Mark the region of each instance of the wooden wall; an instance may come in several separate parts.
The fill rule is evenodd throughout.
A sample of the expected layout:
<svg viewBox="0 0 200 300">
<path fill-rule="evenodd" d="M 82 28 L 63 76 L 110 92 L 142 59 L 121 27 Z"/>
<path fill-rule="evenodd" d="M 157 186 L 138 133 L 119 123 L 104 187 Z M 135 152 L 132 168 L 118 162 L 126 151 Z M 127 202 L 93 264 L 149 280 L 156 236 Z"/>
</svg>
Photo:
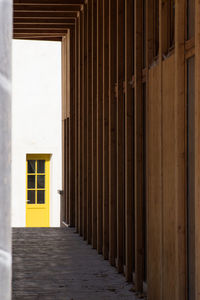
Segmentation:
<svg viewBox="0 0 200 300">
<path fill-rule="evenodd" d="M 199 300 L 199 252 L 198 189 L 198 168 L 195 164 L 193 207 L 197 209 L 192 211 L 193 225 L 189 220 L 187 210 L 191 200 L 188 173 L 188 146 L 190 142 L 188 126 L 188 105 L 189 101 L 188 82 L 196 78 L 194 96 L 197 113 L 199 108 L 197 102 L 198 96 L 199 60 L 195 59 L 195 75 L 189 79 L 187 60 L 195 55 L 195 48 L 200 46 L 199 36 L 193 27 L 194 1 L 132 0 L 87 0 L 78 13 L 74 30 L 70 30 L 70 67 L 66 66 L 67 49 L 65 45 L 67 37 L 63 38 L 63 84 L 63 112 L 69 112 L 69 129 L 67 129 L 67 114 L 63 115 L 63 141 L 64 153 L 63 158 L 64 194 L 66 213 L 63 217 L 68 224 L 76 227 L 77 232 L 125 276 L 127 281 L 132 281 L 135 294 L 140 297 L 147 295 L 148 300 Z M 196 264 L 195 275 L 191 276 L 189 271 L 190 263 L 188 245 L 191 225 L 197 240 L 193 254 Z M 66 98 L 66 75 L 70 71 L 70 94 Z M 196 29 L 199 25 L 200 7 L 196 0 Z M 198 152 L 198 136 L 192 141 L 196 156 Z M 198 116 L 195 115 L 194 131 L 198 126 Z"/>
</svg>

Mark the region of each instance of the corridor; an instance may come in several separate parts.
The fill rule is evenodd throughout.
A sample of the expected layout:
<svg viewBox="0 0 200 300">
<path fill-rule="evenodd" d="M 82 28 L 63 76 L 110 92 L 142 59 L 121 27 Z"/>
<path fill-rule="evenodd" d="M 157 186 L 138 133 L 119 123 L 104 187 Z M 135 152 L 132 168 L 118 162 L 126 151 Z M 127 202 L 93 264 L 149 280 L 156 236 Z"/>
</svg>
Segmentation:
<svg viewBox="0 0 200 300">
<path fill-rule="evenodd" d="M 104 260 L 102 256 L 97 254 L 96 250 L 93 249 L 76 234 L 74 229 L 68 228 L 13 228 L 13 300 L 95 300 L 136 299 L 132 290 L 132 284 L 128 284 L 125 280 L 123 276 L 118 274 L 116 269 L 110 266 L 109 262 Z"/>
</svg>

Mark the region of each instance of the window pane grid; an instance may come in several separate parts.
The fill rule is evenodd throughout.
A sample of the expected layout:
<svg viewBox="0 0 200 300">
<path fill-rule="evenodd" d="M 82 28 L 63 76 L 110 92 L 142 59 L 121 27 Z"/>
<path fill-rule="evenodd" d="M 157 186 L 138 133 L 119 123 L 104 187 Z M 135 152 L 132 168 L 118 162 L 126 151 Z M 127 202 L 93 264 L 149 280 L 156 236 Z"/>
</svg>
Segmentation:
<svg viewBox="0 0 200 300">
<path fill-rule="evenodd" d="M 28 160 L 27 163 L 27 203 L 30 204 L 37 204 L 42 205 L 40 204 L 45 204 L 46 183 L 46 167 L 45 160 L 35 160 L 34 163 L 34 172 L 32 167 L 31 174 L 30 172 L 30 162 L 33 166 L 33 160 Z M 35 201 L 28 199 L 29 197 L 29 191 L 35 192 L 34 193 L 34 195 Z M 34 175 L 34 184 L 33 186 L 33 181 L 31 180 Z M 40 199 L 38 199 L 38 195 L 39 195 Z M 38 174 L 37 171 L 40 171 Z M 38 176 L 40 176 L 39 178 L 38 180 Z M 43 175 L 43 179 L 42 177 Z"/>
</svg>

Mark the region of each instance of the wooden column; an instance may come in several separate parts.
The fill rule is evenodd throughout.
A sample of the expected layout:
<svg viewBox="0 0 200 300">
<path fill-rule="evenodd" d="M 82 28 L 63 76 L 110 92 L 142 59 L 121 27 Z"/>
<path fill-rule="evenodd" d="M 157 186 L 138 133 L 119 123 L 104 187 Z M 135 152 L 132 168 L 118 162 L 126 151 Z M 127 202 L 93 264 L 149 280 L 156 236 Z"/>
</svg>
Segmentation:
<svg viewBox="0 0 200 300">
<path fill-rule="evenodd" d="M 88 89 L 87 82 L 87 78 L 88 58 L 87 37 L 87 25 L 88 17 L 87 19 L 88 7 L 86 3 L 84 6 L 84 42 L 83 40 L 84 46 L 84 84 L 83 105 L 83 148 L 84 146 L 83 155 L 84 164 L 83 175 L 83 203 L 84 207 L 83 216 L 83 226 L 84 230 L 83 234 L 84 240 L 87 240 L 87 227 L 88 229 L 87 222 L 87 203 L 88 205 L 87 196 L 88 195 L 87 188 L 87 158 L 88 160 L 87 153 L 87 139 L 88 135 L 87 128 L 87 122 L 88 118 L 87 109 L 87 87 Z"/>
<path fill-rule="evenodd" d="M 78 225 L 78 28 L 78 18 L 76 19 L 75 30 L 75 227 L 77 231 Z"/>
<path fill-rule="evenodd" d="M 73 227 L 75 226 L 75 31 L 71 29 L 70 34 L 70 109 L 69 130 L 69 135 L 70 139 L 69 144 L 70 148 L 69 163 L 69 182 L 70 186 L 69 207 L 69 225 Z"/>
<path fill-rule="evenodd" d="M 134 164 L 135 170 L 135 280 L 136 290 L 141 293 L 143 286 L 143 223 L 143 129 L 142 122 L 143 118 L 142 91 L 142 0 L 135 0 L 135 32 L 134 36 L 135 42 L 135 81 L 135 107 L 134 111 L 135 111 L 134 117 L 135 123 L 135 160 Z"/>
<path fill-rule="evenodd" d="M 103 0 L 97 0 L 97 247 L 98 253 L 102 253 L 103 241 L 103 201 L 103 163 L 102 165 L 103 159 Z"/>
<path fill-rule="evenodd" d="M 196 267 L 195 282 L 195 292 L 196 300 L 200 300 L 200 283 L 199 285 L 200 279 L 200 220 L 199 216 L 200 206 L 200 155 L 199 157 L 200 149 L 200 3 L 196 0 L 195 3 L 195 243 L 195 263 Z"/>
<path fill-rule="evenodd" d="M 125 216 L 124 206 L 125 202 L 125 183 L 124 179 L 125 163 L 124 157 L 125 153 L 125 145 L 124 141 L 125 137 L 124 135 L 125 131 L 124 124 L 124 94 L 123 90 L 124 78 L 124 31 L 124 0 L 117 0 L 117 82 L 117 119 L 117 267 L 119 272 L 123 272 L 123 270 L 125 263 L 125 254 L 124 250 L 125 246 L 124 242 L 125 220 L 124 216 Z"/>
<path fill-rule="evenodd" d="M 175 268 L 176 272 L 175 277 L 176 281 L 175 285 L 176 289 L 176 300 L 182 299 L 185 300 L 187 291 L 186 288 L 186 258 L 185 260 L 186 252 L 186 212 L 185 214 L 186 206 L 186 190 L 185 186 L 186 178 L 186 169 L 185 152 L 185 132 L 186 128 L 185 101 L 185 51 L 184 47 L 185 35 L 185 1 L 177 1 L 176 5 L 175 24 L 175 133 L 176 137 L 175 142 L 175 153 L 177 162 L 175 171 L 176 185 L 175 198 L 176 202 L 175 209 L 176 207 L 175 220 L 175 250 L 176 248 L 175 257 L 176 264 Z"/>
<path fill-rule="evenodd" d="M 84 192 L 85 188 L 84 183 L 84 170 L 85 164 L 84 157 L 85 159 L 84 152 L 84 148 L 85 150 L 84 143 L 84 89 L 85 85 L 84 78 L 84 32 L 84 6 L 82 6 L 80 24 L 81 36 L 81 40 L 80 44 L 81 52 L 80 57 L 81 63 L 80 68 L 81 66 L 81 84 L 80 82 L 81 88 L 81 93 L 80 91 L 81 97 L 81 108 L 80 110 L 81 118 L 80 122 L 81 126 L 80 133 L 81 131 L 81 141 L 80 145 L 81 149 L 81 164 L 80 162 L 81 167 L 80 174 L 81 186 L 80 191 L 81 189 L 80 206 L 81 226 L 81 236 L 84 236 Z"/>
<path fill-rule="evenodd" d="M 116 190 L 117 176 L 116 178 L 117 168 L 116 163 L 117 159 L 116 146 L 116 99 L 115 94 L 116 72 L 116 15 L 117 11 L 116 10 L 116 0 L 109 0 L 109 184 L 110 188 L 109 193 L 109 258 L 111 265 L 115 265 L 117 243 L 116 228 L 117 224 L 116 220 L 117 212 L 117 205 L 116 201 L 117 195 Z"/>
<path fill-rule="evenodd" d="M 87 126 L 87 240 L 91 245 L 92 236 L 91 238 L 92 232 L 92 83 L 91 85 L 92 79 L 92 29 L 91 31 L 92 23 L 92 0 L 88 0 L 87 26 L 87 51 L 88 55 L 87 66 L 87 92 L 88 90 L 87 99 L 87 119 L 88 117 Z"/>
<path fill-rule="evenodd" d="M 103 0 L 103 254 L 105 259 L 108 259 L 109 255 L 109 33 L 108 29 L 109 23 L 109 0 Z"/>
<path fill-rule="evenodd" d="M 134 215 L 133 216 L 134 194 L 134 190 L 133 186 L 134 180 L 134 129 L 133 108 L 134 104 L 133 83 L 133 33 L 133 0 L 125 0 L 125 217 L 125 222 L 126 234 L 125 238 L 126 246 L 126 278 L 128 281 L 132 280 L 134 253 L 133 229 Z"/>
<path fill-rule="evenodd" d="M 93 0 L 92 3 L 92 58 L 92 83 L 91 81 L 92 89 L 92 244 L 93 248 L 97 248 L 97 62 L 97 8 L 97 0 Z"/>
</svg>

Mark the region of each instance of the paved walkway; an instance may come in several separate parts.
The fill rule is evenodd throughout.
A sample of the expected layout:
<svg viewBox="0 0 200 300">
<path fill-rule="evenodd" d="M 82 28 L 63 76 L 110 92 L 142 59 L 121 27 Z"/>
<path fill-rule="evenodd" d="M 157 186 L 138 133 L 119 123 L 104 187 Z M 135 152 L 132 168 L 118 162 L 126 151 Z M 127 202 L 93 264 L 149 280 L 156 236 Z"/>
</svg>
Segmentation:
<svg viewBox="0 0 200 300">
<path fill-rule="evenodd" d="M 13 300 L 94 300 L 113 300 L 121 299 L 134 300 L 136 299 L 132 291 L 132 285 L 126 283 L 124 277 L 117 273 L 116 269 L 110 266 L 109 262 L 104 260 L 102 256 L 98 255 L 96 251 L 89 246 L 75 233 L 73 229 L 50 228 L 46 229 L 42 228 L 37 229 L 29 228 L 20 229 L 16 228 L 13 231 Z"/>
</svg>

